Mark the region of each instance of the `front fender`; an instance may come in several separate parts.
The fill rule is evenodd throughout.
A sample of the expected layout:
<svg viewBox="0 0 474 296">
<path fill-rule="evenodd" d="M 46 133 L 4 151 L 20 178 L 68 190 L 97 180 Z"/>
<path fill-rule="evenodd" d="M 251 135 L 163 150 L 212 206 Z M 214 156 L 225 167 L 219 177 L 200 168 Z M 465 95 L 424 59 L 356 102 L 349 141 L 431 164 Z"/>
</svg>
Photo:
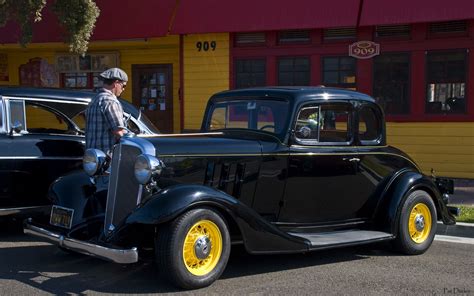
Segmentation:
<svg viewBox="0 0 474 296">
<path fill-rule="evenodd" d="M 141 224 L 158 224 L 165 223 L 172 220 L 182 213 L 187 209 L 193 205 L 200 204 L 212 204 L 224 209 L 232 209 L 236 207 L 238 203 L 236 199 L 216 189 L 199 185 L 173 185 L 155 194 L 144 204 L 129 215 L 126 220 L 126 224 L 140 223 Z"/>
<path fill-rule="evenodd" d="M 91 179 L 86 173 L 81 170 L 72 172 L 55 180 L 50 187 L 48 195 L 54 205 L 74 209 L 74 212 L 72 224 L 73 226 L 81 223 L 87 220 L 87 219 L 104 213 L 107 193 L 108 176 L 100 177 L 96 179 L 96 184 L 92 183 Z"/>
<path fill-rule="evenodd" d="M 150 200 L 138 208 L 127 217 L 124 227 L 136 224 L 158 225 L 171 221 L 186 211 L 197 206 L 206 206 L 216 208 L 223 212 L 227 213 L 234 221 L 237 225 L 242 235 L 243 242 L 248 251 L 252 253 L 267 252 L 292 252 L 308 250 L 309 246 L 307 241 L 291 236 L 280 230 L 264 219 L 251 208 L 242 203 L 233 197 L 223 192 L 213 188 L 200 185 L 173 185 L 152 196 Z"/>
<path fill-rule="evenodd" d="M 382 231 L 398 234 L 398 229 L 400 213 L 404 202 L 410 193 L 416 190 L 424 190 L 432 197 L 437 210 L 437 220 L 441 220 L 446 224 L 450 225 L 455 223 L 455 219 L 448 210 L 437 187 L 432 179 L 418 172 L 411 171 L 407 171 L 396 176 L 390 184 L 377 208 L 375 220 L 376 225 L 381 225 Z"/>
</svg>

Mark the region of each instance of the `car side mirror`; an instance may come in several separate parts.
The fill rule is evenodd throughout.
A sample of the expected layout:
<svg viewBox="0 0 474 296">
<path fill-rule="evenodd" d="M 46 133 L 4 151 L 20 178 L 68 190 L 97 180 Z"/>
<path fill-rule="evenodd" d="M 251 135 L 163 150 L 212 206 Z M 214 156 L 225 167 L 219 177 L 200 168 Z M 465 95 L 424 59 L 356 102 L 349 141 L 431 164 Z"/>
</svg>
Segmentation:
<svg viewBox="0 0 474 296">
<path fill-rule="evenodd" d="M 14 131 L 16 133 L 20 133 L 23 129 L 23 125 L 18 121 L 17 121 L 13 123 L 10 130 L 10 136 L 13 136 Z"/>
</svg>

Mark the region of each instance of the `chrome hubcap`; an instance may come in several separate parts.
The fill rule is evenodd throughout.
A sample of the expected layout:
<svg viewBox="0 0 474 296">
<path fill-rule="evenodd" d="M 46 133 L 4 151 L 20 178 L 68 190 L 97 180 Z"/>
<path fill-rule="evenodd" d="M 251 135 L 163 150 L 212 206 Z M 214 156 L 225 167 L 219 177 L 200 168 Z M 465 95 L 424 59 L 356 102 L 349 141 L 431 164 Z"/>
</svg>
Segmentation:
<svg viewBox="0 0 474 296">
<path fill-rule="evenodd" d="M 212 245 L 210 240 L 208 236 L 200 236 L 196 241 L 194 245 L 194 249 L 196 257 L 200 259 L 204 259 L 208 257 L 211 251 Z"/>
<path fill-rule="evenodd" d="M 415 217 L 415 227 L 417 231 L 422 232 L 425 227 L 425 220 L 423 215 L 419 214 Z"/>
</svg>

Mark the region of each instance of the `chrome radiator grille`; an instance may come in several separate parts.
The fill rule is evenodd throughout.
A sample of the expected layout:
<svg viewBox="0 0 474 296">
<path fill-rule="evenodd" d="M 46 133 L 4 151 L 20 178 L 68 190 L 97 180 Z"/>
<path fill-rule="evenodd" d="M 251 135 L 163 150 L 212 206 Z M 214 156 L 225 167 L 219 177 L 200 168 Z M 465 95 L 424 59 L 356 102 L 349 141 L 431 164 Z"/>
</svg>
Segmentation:
<svg viewBox="0 0 474 296">
<path fill-rule="evenodd" d="M 142 153 L 138 147 L 121 144 L 115 146 L 112 158 L 111 171 L 109 182 L 104 229 L 104 234 L 107 234 L 115 229 L 122 221 L 140 202 L 141 198 L 142 186 L 136 180 L 134 176 L 134 164 L 136 157 Z"/>
</svg>

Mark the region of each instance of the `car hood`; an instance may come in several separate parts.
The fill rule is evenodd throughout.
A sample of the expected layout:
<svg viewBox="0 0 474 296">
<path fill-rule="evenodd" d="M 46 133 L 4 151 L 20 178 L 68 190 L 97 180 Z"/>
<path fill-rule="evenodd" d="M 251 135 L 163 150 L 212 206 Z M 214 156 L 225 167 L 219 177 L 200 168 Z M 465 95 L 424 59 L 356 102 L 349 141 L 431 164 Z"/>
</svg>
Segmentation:
<svg viewBox="0 0 474 296">
<path fill-rule="evenodd" d="M 261 145 L 259 141 L 254 139 L 237 139 L 221 133 L 206 133 L 204 134 L 172 135 L 164 135 L 149 137 L 145 138 L 155 146 L 157 157 L 190 156 L 203 156 L 201 157 L 211 156 L 228 155 L 228 156 L 251 155 L 261 155 L 262 151 Z"/>
</svg>

